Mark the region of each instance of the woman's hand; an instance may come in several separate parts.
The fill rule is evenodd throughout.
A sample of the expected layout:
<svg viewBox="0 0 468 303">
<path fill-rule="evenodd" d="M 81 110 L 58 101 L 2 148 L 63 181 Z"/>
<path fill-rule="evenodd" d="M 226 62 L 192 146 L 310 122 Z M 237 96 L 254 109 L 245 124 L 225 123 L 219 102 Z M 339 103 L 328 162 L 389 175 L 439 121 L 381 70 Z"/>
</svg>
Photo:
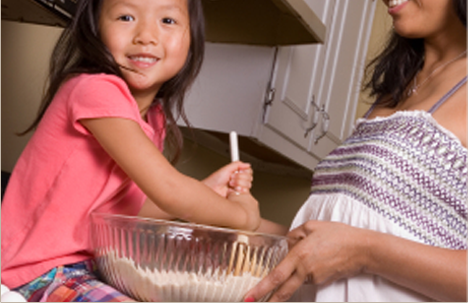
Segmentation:
<svg viewBox="0 0 468 303">
<path fill-rule="evenodd" d="M 435 300 L 440 301 L 466 301 L 467 295 L 467 267 L 466 250 L 456 250 L 437 247 L 420 243 L 385 233 L 353 227 L 342 223 L 318 221 L 308 221 L 288 234 L 292 247 L 284 260 L 266 277 L 255 287 L 246 294 L 245 301 L 252 302 L 258 300 L 271 291 L 277 288 L 269 301 L 286 301 L 298 289 L 307 277 L 311 282 L 317 285 L 325 285 L 343 278 L 348 278 L 363 273 L 376 275 Z"/>
<path fill-rule="evenodd" d="M 366 257 L 366 235 L 369 231 L 352 227 L 341 223 L 317 221 L 309 221 L 288 233 L 290 241 L 290 250 L 286 257 L 277 267 L 254 288 L 246 294 L 246 301 L 256 301 L 274 289 L 278 288 L 269 301 L 287 301 L 308 277 L 312 283 L 319 285 L 330 283 L 339 279 L 356 275 L 363 271 Z"/>
<path fill-rule="evenodd" d="M 206 185 L 212 189 L 221 196 L 225 198 L 232 192 L 243 193 L 248 193 L 252 186 L 253 176 L 253 172 L 251 168 L 250 164 L 237 161 L 229 164 L 225 166 L 218 170 L 202 181 Z"/>
</svg>

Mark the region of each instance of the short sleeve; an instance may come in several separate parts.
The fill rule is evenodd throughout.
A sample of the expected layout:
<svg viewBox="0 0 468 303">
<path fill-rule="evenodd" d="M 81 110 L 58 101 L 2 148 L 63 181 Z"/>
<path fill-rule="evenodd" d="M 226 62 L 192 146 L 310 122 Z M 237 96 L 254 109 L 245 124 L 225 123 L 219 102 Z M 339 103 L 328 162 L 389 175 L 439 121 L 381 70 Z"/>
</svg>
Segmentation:
<svg viewBox="0 0 468 303">
<path fill-rule="evenodd" d="M 81 75 L 76 79 L 68 100 L 68 108 L 70 117 L 75 129 L 84 134 L 89 134 L 88 130 L 79 122 L 82 119 L 102 118 L 107 117 L 123 118 L 133 120 L 140 124 L 141 117 L 140 116 L 138 106 L 130 92 L 125 82 L 117 76 L 100 74 L 98 75 Z"/>
</svg>

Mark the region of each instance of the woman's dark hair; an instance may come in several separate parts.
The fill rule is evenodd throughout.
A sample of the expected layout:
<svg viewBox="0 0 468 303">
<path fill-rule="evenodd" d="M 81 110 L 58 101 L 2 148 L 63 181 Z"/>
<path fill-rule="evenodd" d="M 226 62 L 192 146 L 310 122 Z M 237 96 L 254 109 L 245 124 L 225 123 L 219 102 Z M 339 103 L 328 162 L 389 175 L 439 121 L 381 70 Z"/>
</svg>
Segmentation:
<svg viewBox="0 0 468 303">
<path fill-rule="evenodd" d="M 391 107 L 395 107 L 402 99 L 404 93 L 407 86 L 424 64 L 424 54 L 425 52 L 423 39 L 413 39 L 401 37 L 393 31 L 391 36 L 384 50 L 369 63 L 366 68 L 366 74 L 372 75 L 364 85 L 364 89 L 370 89 L 370 95 L 377 98 L 379 104 Z M 459 19 L 466 28 L 466 4 L 467 0 L 453 0 L 455 11 Z M 384 95 L 392 97 L 383 99 Z"/>
<path fill-rule="evenodd" d="M 64 80 L 76 74 L 83 73 L 95 74 L 100 73 L 112 74 L 123 78 L 120 68 L 107 48 L 102 42 L 99 36 L 98 26 L 103 0 L 79 0 L 77 6 L 76 12 L 68 27 L 63 31 L 56 44 L 50 59 L 48 85 L 37 116 L 29 128 L 20 134 L 25 134 L 37 127 L 44 114 Z M 187 0 L 190 22 L 190 46 L 188 56 L 184 66 L 173 78 L 163 84 L 154 101 L 161 100 L 166 119 L 167 144 L 172 152 L 172 162 L 176 162 L 180 155 L 183 144 L 183 138 L 176 122 L 180 117 L 188 127 L 190 124 L 185 114 L 183 104 L 185 94 L 197 76 L 201 68 L 204 56 L 205 46 L 205 25 L 202 5 L 200 0 Z"/>
</svg>

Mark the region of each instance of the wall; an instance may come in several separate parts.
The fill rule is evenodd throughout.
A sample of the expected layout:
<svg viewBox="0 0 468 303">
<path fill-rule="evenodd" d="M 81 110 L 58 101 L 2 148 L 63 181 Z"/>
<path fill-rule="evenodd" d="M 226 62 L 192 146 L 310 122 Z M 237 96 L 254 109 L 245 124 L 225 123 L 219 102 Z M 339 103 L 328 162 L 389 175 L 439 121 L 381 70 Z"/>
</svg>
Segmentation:
<svg viewBox="0 0 468 303">
<path fill-rule="evenodd" d="M 388 37 L 392 24 L 392 20 L 391 16 L 387 12 L 387 7 L 383 1 L 377 0 L 376 8 L 370 40 L 368 48 L 368 52 L 366 58 L 366 62 L 370 62 L 384 47 Z M 362 117 L 367 111 L 370 105 L 374 102 L 373 98 L 369 97 L 368 92 L 361 92 L 356 112 L 356 118 Z"/>
<path fill-rule="evenodd" d="M 1 50 L 2 62 L 1 67 L 2 77 L 1 101 L 2 99 L 1 123 L 2 151 L 1 156 L 2 170 L 11 172 L 21 152 L 29 139 L 30 134 L 22 137 L 17 136 L 16 133 L 24 131 L 33 120 L 36 115 L 41 99 L 48 66 L 48 60 L 53 46 L 61 31 L 59 28 L 26 24 L 6 21 L 1 21 L 1 40 L 2 46 Z"/>
</svg>

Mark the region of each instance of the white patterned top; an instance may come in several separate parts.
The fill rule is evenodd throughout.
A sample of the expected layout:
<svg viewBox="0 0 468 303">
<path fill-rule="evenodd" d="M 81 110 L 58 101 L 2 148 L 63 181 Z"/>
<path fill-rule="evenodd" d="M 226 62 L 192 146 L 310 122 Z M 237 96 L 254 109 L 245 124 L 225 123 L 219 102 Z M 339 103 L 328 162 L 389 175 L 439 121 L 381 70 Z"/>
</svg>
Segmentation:
<svg viewBox="0 0 468 303">
<path fill-rule="evenodd" d="M 296 215 L 291 228 L 294 228 L 309 220 L 322 220 L 342 222 L 357 227 L 370 229 L 394 235 L 429 245 L 453 249 L 467 249 L 468 226 L 467 211 L 467 169 L 468 151 L 456 136 L 438 124 L 431 114 L 436 109 L 449 97 L 436 104 L 430 112 L 418 111 L 400 111 L 388 117 L 358 120 L 353 134 L 340 146 L 319 163 L 313 177 L 311 195 Z M 331 301 L 375 301 L 433 301 L 431 299 L 377 276 L 369 275 L 361 275 L 356 277 L 342 280 L 316 290 L 301 290 L 302 300 Z"/>
</svg>

